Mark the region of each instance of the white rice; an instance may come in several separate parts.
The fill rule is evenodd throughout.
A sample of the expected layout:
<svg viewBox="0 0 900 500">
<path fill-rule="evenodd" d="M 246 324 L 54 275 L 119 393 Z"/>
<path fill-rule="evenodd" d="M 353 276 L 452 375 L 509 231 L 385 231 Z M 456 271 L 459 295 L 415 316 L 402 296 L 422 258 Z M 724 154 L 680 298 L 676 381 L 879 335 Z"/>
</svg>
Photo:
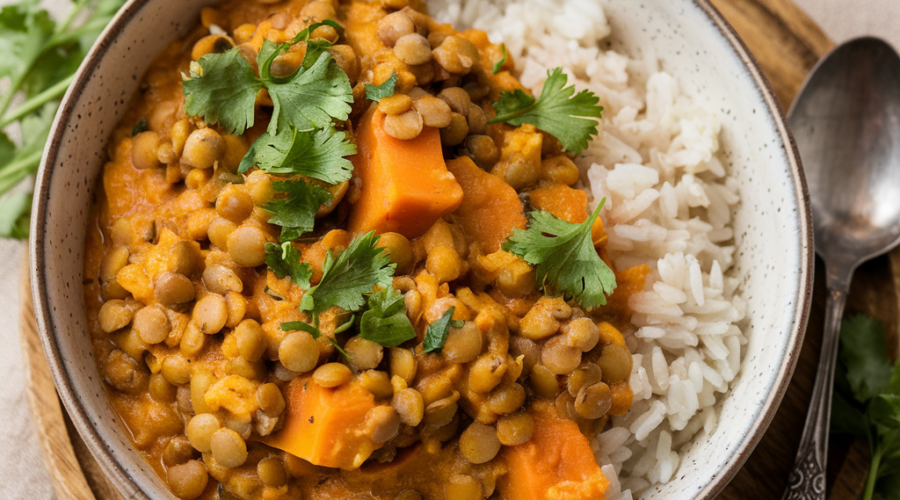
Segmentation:
<svg viewBox="0 0 900 500">
<path fill-rule="evenodd" d="M 493 42 L 504 42 L 514 58 L 522 84 L 539 94 L 548 69 L 563 65 L 571 83 L 598 94 L 605 109 L 599 136 L 579 158 L 585 189 L 593 196 L 592 207 L 607 197 L 602 216 L 609 232 L 608 249 L 618 270 L 645 263 L 653 270 L 640 293 L 634 295 L 629 304 L 634 311 L 631 330 L 623 332 L 635 361 L 630 383 L 635 396 L 632 410 L 593 440 L 594 454 L 611 483 L 606 497 L 611 500 L 630 500 L 654 484 L 669 482 L 676 474 L 683 446 L 701 435 L 715 432 L 718 415 L 716 406 L 740 371 L 741 347 L 747 343 L 740 326 L 746 311 L 746 302 L 735 292 L 739 282 L 728 274 L 733 262 L 732 208 L 739 202 L 736 180 L 729 178 L 717 155 L 720 126 L 716 115 L 680 93 L 678 83 L 671 75 L 659 70 L 659 61 L 637 61 L 615 52 L 600 49 L 600 41 L 611 33 L 600 3 L 593 0 L 433 0 L 428 3 L 433 16 L 458 28 L 485 29 Z"/>
</svg>

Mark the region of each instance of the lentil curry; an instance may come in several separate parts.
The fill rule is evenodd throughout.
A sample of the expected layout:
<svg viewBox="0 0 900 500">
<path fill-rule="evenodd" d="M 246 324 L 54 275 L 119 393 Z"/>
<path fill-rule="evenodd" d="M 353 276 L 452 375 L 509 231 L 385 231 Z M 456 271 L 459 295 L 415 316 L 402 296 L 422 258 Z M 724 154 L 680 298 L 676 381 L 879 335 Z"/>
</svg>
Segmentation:
<svg viewBox="0 0 900 500">
<path fill-rule="evenodd" d="M 525 115 L 543 102 L 554 77 L 564 104 L 587 98 L 586 112 L 572 113 L 566 131 L 600 110 L 588 92 L 567 99 L 564 74 L 551 75 L 537 104 L 510 72 L 514 62 L 481 31 L 457 31 L 428 17 L 422 4 L 400 0 L 234 0 L 202 11 L 202 25 L 167 49 L 150 66 L 132 106 L 113 135 L 87 245 L 85 298 L 96 358 L 114 408 L 135 445 L 176 496 L 183 499 L 420 498 L 598 499 L 608 484 L 594 460 L 588 439 L 631 408 L 631 356 L 619 331 L 628 322 L 628 295 L 642 287 L 646 266 L 611 273 L 604 250 L 605 232 L 596 211 L 592 216 L 571 155 L 584 147 L 548 122 L 539 129 Z M 527 245 L 563 245 L 572 250 L 554 267 L 534 256 Z M 577 261 L 592 263 L 567 282 L 565 267 Z M 497 101 L 522 100 L 524 113 Z"/>
</svg>

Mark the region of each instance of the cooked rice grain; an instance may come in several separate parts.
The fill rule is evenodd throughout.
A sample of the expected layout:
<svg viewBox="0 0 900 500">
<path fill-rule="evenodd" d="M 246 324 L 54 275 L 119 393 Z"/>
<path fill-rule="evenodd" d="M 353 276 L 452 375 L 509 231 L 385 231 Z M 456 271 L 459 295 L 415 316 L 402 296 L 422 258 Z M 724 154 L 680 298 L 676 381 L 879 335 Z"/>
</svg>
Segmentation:
<svg viewBox="0 0 900 500">
<path fill-rule="evenodd" d="M 611 483 L 606 497 L 612 500 L 630 500 L 654 484 L 667 482 L 675 476 L 680 462 L 679 452 L 690 440 L 716 431 L 718 403 L 739 373 L 742 347 L 747 342 L 741 330 L 747 304 L 736 292 L 738 281 L 729 274 L 733 261 L 732 209 L 739 201 L 736 181 L 728 176 L 718 156 L 720 126 L 715 114 L 681 93 L 674 77 L 659 70 L 658 61 L 638 61 L 612 51 L 601 50 L 599 42 L 610 34 L 609 24 L 600 4 L 593 0 L 432 0 L 429 5 L 435 18 L 462 28 L 484 29 L 495 42 L 504 42 L 516 62 L 522 83 L 538 94 L 549 69 L 561 65 L 577 88 L 595 91 L 605 109 L 599 135 L 577 161 L 583 173 L 583 185 L 592 197 L 592 206 L 607 198 L 602 214 L 609 234 L 608 249 L 618 269 L 646 263 L 653 269 L 642 291 L 631 298 L 633 330 L 623 332 L 635 359 L 630 381 L 635 397 L 631 412 L 613 419 L 613 427 L 593 439 L 594 454 Z"/>
</svg>

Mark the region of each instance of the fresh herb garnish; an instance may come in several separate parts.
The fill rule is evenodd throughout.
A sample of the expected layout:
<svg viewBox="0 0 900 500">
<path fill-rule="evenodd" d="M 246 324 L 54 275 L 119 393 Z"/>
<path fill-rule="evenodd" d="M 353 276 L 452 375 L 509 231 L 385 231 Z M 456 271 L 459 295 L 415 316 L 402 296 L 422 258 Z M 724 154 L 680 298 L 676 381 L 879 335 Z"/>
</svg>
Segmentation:
<svg viewBox="0 0 900 500">
<path fill-rule="evenodd" d="M 314 340 L 324 336 L 318 327 L 311 324 L 300 321 L 295 321 L 291 322 L 285 322 L 280 325 L 282 331 L 288 332 L 301 330 L 311 334 Z M 335 328 L 334 333 L 335 335 L 344 331 L 353 325 L 356 316 L 352 316 L 349 320 L 343 324 Z M 350 359 L 350 357 L 337 342 L 336 338 L 329 336 L 325 336 L 338 352 Z"/>
<path fill-rule="evenodd" d="M 288 195 L 282 199 L 276 199 L 262 207 L 273 214 L 268 222 L 282 227 L 280 238 L 281 242 L 294 241 L 304 234 L 313 230 L 315 221 L 315 215 L 321 206 L 331 200 L 331 194 L 319 185 L 298 180 L 272 182 L 274 191 Z"/>
<path fill-rule="evenodd" d="M 384 98 L 392 96 L 394 94 L 398 76 L 395 70 L 388 79 L 380 85 L 366 84 L 365 85 L 366 98 L 377 102 Z"/>
<path fill-rule="evenodd" d="M 462 320 L 453 320 L 452 317 L 455 311 L 455 306 L 451 306 L 439 319 L 428 325 L 423 343 L 423 349 L 425 353 L 439 352 L 443 349 L 449 334 L 450 328 L 462 328 L 466 322 Z"/>
<path fill-rule="evenodd" d="M 393 347 L 401 344 L 416 337 L 415 329 L 407 316 L 404 296 L 390 286 L 380 291 L 372 294 L 368 298 L 368 309 L 361 316 L 359 336 L 384 346 Z"/>
<path fill-rule="evenodd" d="M 353 98 L 349 78 L 326 49 L 332 43 L 322 40 L 309 41 L 310 33 L 321 25 L 340 26 L 332 21 L 314 24 L 297 34 L 291 42 L 280 44 L 265 40 L 257 58 L 259 77 L 254 73 L 252 67 L 237 48 L 218 54 L 207 54 L 198 61 L 202 71 L 183 82 L 186 112 L 193 116 L 203 116 L 207 123 L 218 123 L 231 133 L 240 134 L 254 124 L 254 104 L 258 91 L 265 86 L 274 104 L 272 117 L 267 130 L 273 136 L 282 128 L 291 128 L 302 131 L 314 130 L 328 126 L 333 119 L 344 120 L 348 118 Z M 290 75 L 277 77 L 271 73 L 271 65 L 278 55 L 300 42 L 307 42 L 307 52 L 300 68 Z"/>
<path fill-rule="evenodd" d="M 549 71 L 540 97 L 536 99 L 520 89 L 501 92 L 500 99 L 492 104 L 498 115 L 488 123 L 504 122 L 517 126 L 528 123 L 556 137 L 561 143 L 565 151 L 577 154 L 586 148 L 591 136 L 598 135 L 597 127 L 603 108 L 598 105 L 599 99 L 594 93 L 584 90 L 576 94 L 574 86 L 565 87 L 568 78 L 559 67 Z"/>
<path fill-rule="evenodd" d="M 356 153 L 356 146 L 347 140 L 346 132 L 337 131 L 330 125 L 320 130 L 314 131 L 299 131 L 295 129 L 285 128 L 275 136 L 265 133 L 254 142 L 238 168 L 240 173 L 246 172 L 255 165 L 271 174 L 280 175 L 301 175 L 334 184 L 351 179 L 353 163 L 345 157 Z"/>
<path fill-rule="evenodd" d="M 143 116 L 132 129 L 131 136 L 134 137 L 139 134 L 150 130 L 147 118 Z"/>
<path fill-rule="evenodd" d="M 365 303 L 365 295 L 372 293 L 375 287 L 387 288 L 391 285 L 395 264 L 390 264 L 390 257 L 377 244 L 379 237 L 371 231 L 364 235 L 355 237 L 347 248 L 335 259 L 329 249 L 323 264 L 323 276 L 320 282 L 305 293 L 299 307 L 301 311 L 310 311 L 316 316 L 334 305 L 350 312 L 358 311 Z"/>
<path fill-rule="evenodd" d="M 502 249 L 519 256 L 529 264 L 535 265 L 537 282 L 548 295 L 562 295 L 567 299 L 574 299 L 584 308 L 589 309 L 606 304 L 606 296 L 612 293 L 616 287 L 616 275 L 599 256 L 593 244 L 591 232 L 592 226 L 604 204 L 605 198 L 593 213 L 584 223 L 576 224 L 560 220 L 548 212 L 534 211 L 530 213 L 530 223 L 527 230 L 516 229 L 508 240 L 502 244 Z"/>
<path fill-rule="evenodd" d="M 499 61 L 495 62 L 492 69 L 492 73 L 495 74 L 499 73 L 502 66 L 507 63 L 508 57 L 508 52 L 505 44 L 501 44 L 502 57 Z"/>
<path fill-rule="evenodd" d="M 268 242 L 265 246 L 266 255 L 265 262 L 279 280 L 287 276 L 291 277 L 293 283 L 305 289 L 310 288 L 310 279 L 312 276 L 312 269 L 308 262 L 301 262 L 299 251 L 289 242 L 285 242 L 280 245 Z"/>
<path fill-rule="evenodd" d="M 37 170 L 45 142 L 60 99 L 72 83 L 76 70 L 96 39 L 124 2 L 123 0 L 79 0 L 73 3 L 66 17 L 58 24 L 52 20 L 47 11 L 39 7 L 36 0 L 21 0 L 14 4 L 4 6 L 0 11 L 0 78 L 8 82 L 0 96 L 0 195 L 7 192 Z M 4 223 L 0 237 L 27 238 L 30 203 L 25 202 L 27 193 L 3 201 L 0 205 L 4 221 L 12 221 L 12 225 Z M 9 126 L 20 127 L 22 140 L 17 146 L 3 130 Z M 25 98 L 16 107 L 11 107 L 17 94 Z"/>
<path fill-rule="evenodd" d="M 220 54 L 208 54 L 201 57 L 198 62 L 202 70 L 199 75 L 192 73 L 190 78 L 182 82 L 186 113 L 192 116 L 202 116 L 208 124 L 218 123 L 230 133 L 240 135 L 254 124 L 254 105 L 258 92 L 263 86 L 263 82 L 256 75 L 249 61 L 235 48 Z"/>
<path fill-rule="evenodd" d="M 867 316 L 854 316 L 844 320 L 841 328 L 839 357 L 835 378 L 835 390 L 831 412 L 831 432 L 849 434 L 867 438 L 871 453 L 870 467 L 863 500 L 871 500 L 876 490 L 887 500 L 900 499 L 900 436 L 900 362 L 892 365 L 888 356 L 884 329 L 880 322 Z"/>
</svg>

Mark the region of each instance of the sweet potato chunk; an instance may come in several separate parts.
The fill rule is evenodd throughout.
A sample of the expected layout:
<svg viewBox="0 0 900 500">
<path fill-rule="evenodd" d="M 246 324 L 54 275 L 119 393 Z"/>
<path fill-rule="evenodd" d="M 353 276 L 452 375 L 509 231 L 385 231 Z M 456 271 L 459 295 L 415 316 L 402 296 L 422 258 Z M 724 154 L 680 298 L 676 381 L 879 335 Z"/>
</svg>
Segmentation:
<svg viewBox="0 0 900 500">
<path fill-rule="evenodd" d="M 561 184 L 554 184 L 549 187 L 541 187 L 533 190 L 530 194 L 531 203 L 535 209 L 548 212 L 560 219 L 572 223 L 583 223 L 588 217 L 588 210 L 587 195 L 584 191 Z"/>
<path fill-rule="evenodd" d="M 374 229 L 376 233 L 397 232 L 411 239 L 420 236 L 440 218 L 456 209 L 463 198 L 463 191 L 447 168 L 443 158 L 439 130 L 432 127 L 424 127 L 419 136 L 409 140 L 396 139 L 387 134 L 383 127 L 386 115 L 373 106 L 360 121 L 356 136 L 358 151 L 351 159 L 361 183 L 360 199 L 353 205 L 348 224 L 348 232 L 360 234 Z"/>
<path fill-rule="evenodd" d="M 514 228 L 525 229 L 526 223 L 522 204 L 515 190 L 498 177 L 482 170 L 468 157 L 463 156 L 457 159 L 448 161 L 447 166 L 460 184 L 464 193 L 462 202 L 453 214 L 455 219 L 464 229 L 470 241 L 481 242 L 482 250 L 485 254 L 496 252 L 500 248 L 500 244 L 511 236 Z"/>
<path fill-rule="evenodd" d="M 603 500 L 605 490 L 609 484 L 595 460 L 587 438 L 580 431 L 576 423 L 558 416 L 554 407 L 549 401 L 538 401 L 529 410 L 534 420 L 534 433 L 531 440 L 523 444 L 505 448 L 502 455 L 510 472 L 498 482 L 502 499 L 514 500 Z"/>
<path fill-rule="evenodd" d="M 374 443 L 364 431 L 367 412 L 375 407 L 374 395 L 357 384 L 347 384 L 335 389 L 321 387 L 309 378 L 298 378 L 290 382 L 285 390 L 286 410 L 284 427 L 278 432 L 260 440 L 270 446 L 280 449 L 316 465 L 349 470 L 356 469 L 381 445 Z"/>
</svg>

